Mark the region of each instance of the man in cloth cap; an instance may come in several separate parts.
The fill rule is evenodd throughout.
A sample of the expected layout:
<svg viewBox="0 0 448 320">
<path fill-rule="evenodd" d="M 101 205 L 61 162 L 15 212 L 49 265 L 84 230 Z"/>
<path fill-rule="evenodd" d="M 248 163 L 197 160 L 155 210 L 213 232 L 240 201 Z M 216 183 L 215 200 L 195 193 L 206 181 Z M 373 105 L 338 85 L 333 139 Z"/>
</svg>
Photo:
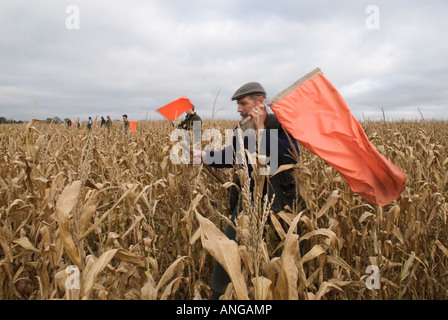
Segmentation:
<svg viewBox="0 0 448 320">
<path fill-rule="evenodd" d="M 274 114 L 268 114 L 265 104 L 266 92 L 259 82 L 249 82 L 238 89 L 232 97 L 232 101 L 237 101 L 238 111 L 243 119 L 251 116 L 250 127 L 262 133 L 262 139 L 269 141 L 276 138 L 277 148 L 277 154 L 270 154 L 270 143 L 266 143 L 266 157 L 276 157 L 279 166 L 287 164 L 295 164 L 294 154 L 299 156 L 299 150 L 297 142 L 294 138 L 290 138 Z M 265 188 L 263 196 L 268 193 L 270 203 L 275 194 L 271 210 L 277 213 L 287 206 L 291 208 L 298 205 L 303 211 L 306 207 L 297 191 L 295 180 L 290 169 L 279 173 L 269 178 L 269 183 Z M 233 155 L 237 149 L 238 137 L 235 129 L 232 144 L 221 150 L 215 151 L 207 151 L 193 150 L 194 163 L 199 163 L 201 159 L 212 167 L 221 168 L 229 168 L 234 167 L 235 159 Z M 211 278 L 212 299 L 218 299 L 225 291 L 230 280 L 225 270 L 219 263 L 215 262 Z M 236 188 L 232 187 L 230 191 L 229 203 L 232 221 L 234 224 L 241 209 L 241 199 Z M 227 237 L 233 241 L 236 237 L 236 230 L 230 225 L 224 230 Z M 255 184 L 252 177 L 252 166 L 248 164 L 248 176 L 250 180 L 251 195 Z M 234 181 L 238 188 L 242 185 L 235 174 Z M 229 159 L 229 152 L 234 163 L 226 163 L 225 159 Z M 249 147 L 246 139 L 244 143 L 245 150 Z M 221 159 L 222 161 L 213 162 L 209 159 Z"/>
<path fill-rule="evenodd" d="M 194 122 L 198 122 L 201 123 L 202 121 L 199 115 L 194 111 L 194 106 L 186 111 L 186 115 L 187 114 L 185 118 L 178 126 L 178 128 L 187 130 L 191 130 L 193 128 Z"/>
</svg>

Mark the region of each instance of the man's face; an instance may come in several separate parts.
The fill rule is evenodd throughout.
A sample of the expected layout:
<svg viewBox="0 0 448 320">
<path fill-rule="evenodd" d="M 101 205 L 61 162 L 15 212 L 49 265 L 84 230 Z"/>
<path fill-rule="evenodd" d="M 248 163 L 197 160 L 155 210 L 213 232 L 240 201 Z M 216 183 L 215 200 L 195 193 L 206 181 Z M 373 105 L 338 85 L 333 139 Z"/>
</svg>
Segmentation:
<svg viewBox="0 0 448 320">
<path fill-rule="evenodd" d="M 263 97 L 258 97 L 257 99 L 253 99 L 251 96 L 247 96 L 237 100 L 238 106 L 238 111 L 240 114 L 242 118 L 244 118 L 248 116 L 250 111 L 258 105 L 263 104 Z"/>
</svg>

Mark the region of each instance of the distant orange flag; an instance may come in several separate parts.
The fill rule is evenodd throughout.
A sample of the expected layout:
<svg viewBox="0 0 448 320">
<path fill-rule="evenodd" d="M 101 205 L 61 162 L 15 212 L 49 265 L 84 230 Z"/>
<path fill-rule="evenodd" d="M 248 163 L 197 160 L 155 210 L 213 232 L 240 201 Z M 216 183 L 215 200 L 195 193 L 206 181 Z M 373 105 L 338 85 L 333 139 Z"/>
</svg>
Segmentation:
<svg viewBox="0 0 448 320">
<path fill-rule="evenodd" d="M 406 185 L 406 174 L 383 156 L 368 139 L 360 124 L 351 113 L 349 108 L 343 98 L 330 82 L 323 76 L 320 69 L 316 69 L 279 94 L 271 100 L 271 108 L 284 128 L 307 149 L 325 161 L 339 172 L 347 181 L 351 189 L 372 204 L 384 206 L 395 200 L 400 196 Z"/>
<path fill-rule="evenodd" d="M 136 132 L 137 122 L 138 121 L 128 121 L 129 123 L 131 132 L 134 133 Z"/>
<path fill-rule="evenodd" d="M 193 108 L 193 106 L 189 100 L 185 97 L 181 97 L 177 99 L 162 107 L 157 110 L 160 113 L 166 118 L 171 121 L 173 121 L 179 117 L 186 111 L 189 109 Z"/>
</svg>

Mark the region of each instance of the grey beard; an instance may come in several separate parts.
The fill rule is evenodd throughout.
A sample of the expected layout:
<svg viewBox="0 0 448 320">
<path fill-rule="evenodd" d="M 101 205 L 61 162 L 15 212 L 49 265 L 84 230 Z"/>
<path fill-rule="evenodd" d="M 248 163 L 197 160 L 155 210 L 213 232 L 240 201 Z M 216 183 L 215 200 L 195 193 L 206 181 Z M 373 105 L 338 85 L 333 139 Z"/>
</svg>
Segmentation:
<svg viewBox="0 0 448 320">
<path fill-rule="evenodd" d="M 240 121 L 239 125 L 243 132 L 249 129 L 255 129 L 253 120 L 251 116 L 247 116 L 247 117 Z"/>
</svg>

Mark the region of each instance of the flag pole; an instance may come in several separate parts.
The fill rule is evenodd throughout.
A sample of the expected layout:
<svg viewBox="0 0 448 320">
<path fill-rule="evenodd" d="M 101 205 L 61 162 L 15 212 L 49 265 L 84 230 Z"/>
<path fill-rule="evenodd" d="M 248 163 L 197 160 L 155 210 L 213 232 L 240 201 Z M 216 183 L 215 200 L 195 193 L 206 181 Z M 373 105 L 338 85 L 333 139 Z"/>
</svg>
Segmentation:
<svg viewBox="0 0 448 320">
<path fill-rule="evenodd" d="M 267 106 L 270 106 L 276 103 L 295 90 L 295 89 L 322 72 L 320 68 L 317 68 L 312 71 L 298 80 L 290 86 L 279 93 L 273 98 L 268 101 Z M 252 118 L 251 116 L 247 116 L 247 117 L 240 121 L 240 126 L 244 126 L 247 122 L 251 120 Z"/>
<path fill-rule="evenodd" d="M 290 86 L 281 92 L 277 94 L 274 98 L 273 97 L 269 103 L 271 105 L 272 105 L 276 103 L 291 93 L 297 88 L 303 84 L 317 75 L 322 73 L 321 69 L 317 68 L 312 71 L 298 80 Z"/>
</svg>

